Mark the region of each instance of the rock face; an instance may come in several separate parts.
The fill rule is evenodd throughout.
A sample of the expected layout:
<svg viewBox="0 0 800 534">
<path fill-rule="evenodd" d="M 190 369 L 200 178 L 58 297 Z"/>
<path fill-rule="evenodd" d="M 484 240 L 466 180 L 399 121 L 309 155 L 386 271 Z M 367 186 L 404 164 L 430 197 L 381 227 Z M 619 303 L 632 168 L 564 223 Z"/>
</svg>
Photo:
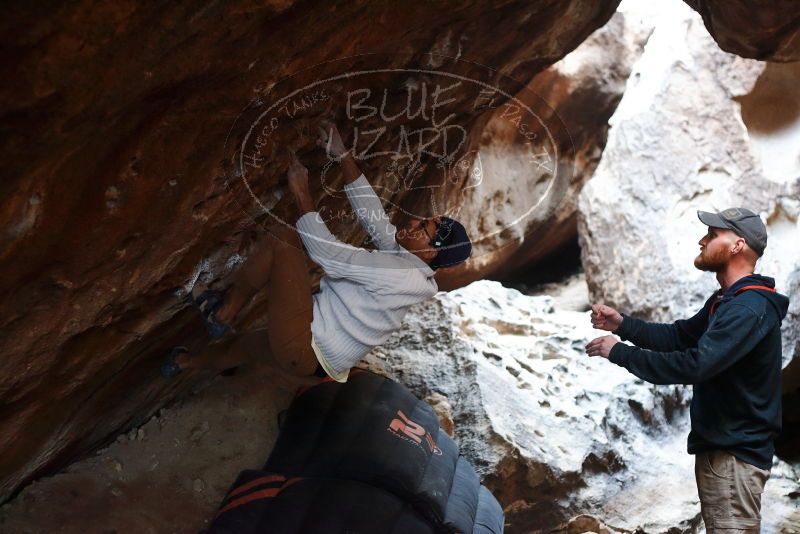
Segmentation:
<svg viewBox="0 0 800 534">
<path fill-rule="evenodd" d="M 686 8 L 663 20 L 655 30 L 613 119 L 607 146 L 594 176 L 581 193 L 579 227 L 583 261 L 592 298 L 650 319 L 669 320 L 695 311 L 718 285 L 714 277 L 693 268 L 693 259 L 699 251 L 697 243 L 707 229 L 696 217 L 696 210 L 718 210 L 743 204 L 760 213 L 768 225 L 770 243 L 757 271 L 775 277 L 779 291 L 788 292 L 790 276 L 800 265 L 800 242 L 796 238 L 798 231 L 800 176 L 797 159 L 800 153 L 800 97 L 796 91 L 782 92 L 792 78 L 795 88 L 800 81 L 800 71 L 793 65 L 773 65 L 742 59 L 717 49 L 698 16 Z M 787 361 L 795 340 L 788 335 L 793 319 L 786 321 Z"/>
<path fill-rule="evenodd" d="M 619 2 L 562 0 L 538 3 L 447 2 L 415 7 L 406 3 L 355 3 L 233 2 L 211 3 L 199 9 L 168 3 L 148 5 L 86 2 L 62 5 L 46 16 L 22 2 L 8 7 L 2 22 L 4 75 L 15 83 L 0 88 L 0 106 L 6 127 L 0 150 L 7 178 L 0 185 L 0 274 L 0 351 L 3 355 L 0 382 L 0 499 L 6 498 L 23 482 L 99 446 L 120 430 L 140 423 L 164 403 L 186 391 L 197 378 L 166 384 L 157 375 L 158 364 L 169 346 L 205 336 L 183 297 L 197 280 L 223 285 L 232 269 L 246 256 L 253 228 L 270 213 L 287 220 L 293 213 L 282 182 L 289 149 L 294 149 L 320 179 L 315 188 L 330 213 L 344 205 L 344 198 L 326 192 L 338 189 L 338 177 L 324 174 L 326 160 L 314 146 L 313 127 L 322 115 L 337 121 L 362 154 L 412 143 L 415 185 L 431 183 L 430 175 L 451 170 L 457 153 L 436 154 L 423 135 L 441 136 L 428 127 L 455 124 L 465 143 L 473 121 L 482 111 L 473 106 L 482 84 L 512 95 L 535 74 L 565 55 L 610 18 Z M 378 143 L 368 137 L 355 141 L 354 123 L 376 135 L 381 125 L 363 114 L 384 95 L 393 97 L 382 113 L 398 117 Z M 390 158 L 365 159 L 364 168 L 379 186 L 394 186 L 382 167 Z M 388 195 L 393 202 L 428 207 L 407 188 Z M 421 116 L 403 108 L 407 99 L 438 88 L 426 99 Z M 443 79 L 470 79 L 451 101 Z M 257 324 L 264 307 L 263 299 L 254 303 L 244 324 Z M 455 198 L 451 192 L 464 186 L 463 179 L 441 187 L 437 198 Z M 343 238 L 354 238 L 354 224 L 331 221 Z M 348 99 L 372 88 L 372 97 L 347 108 Z M 370 72 L 368 78 L 344 74 Z"/>
<path fill-rule="evenodd" d="M 472 173 L 481 177 L 480 182 L 466 191 L 458 216 L 468 224 L 471 235 L 480 236 L 473 244 L 473 258 L 460 274 L 460 284 L 487 276 L 501 277 L 548 255 L 576 236 L 576 195 L 594 171 L 606 140 L 607 122 L 621 98 L 633 64 L 640 55 L 654 22 L 621 7 L 611 20 L 565 58 L 535 76 L 517 96 L 518 101 L 510 101 L 489 113 L 488 121 L 478 137 Z"/>
<path fill-rule="evenodd" d="M 583 346 L 600 333 L 591 328 L 588 312 L 562 311 L 550 296 L 531 297 L 483 280 L 436 298 L 410 312 L 403 328 L 385 346 L 372 352 L 369 363 L 406 383 L 417 395 L 447 398 L 455 425 L 455 438 L 506 510 L 507 532 L 585 532 L 578 527 L 601 522 L 572 516 L 583 514 L 598 516 L 607 529 L 633 531 L 637 526 L 654 533 L 676 528 L 682 532 L 696 532 L 701 522 L 695 488 L 692 457 L 685 453 L 688 430 L 688 390 L 681 386 L 652 386 L 636 379 L 625 370 L 604 360 L 585 357 Z M 777 463 L 764 496 L 764 532 L 776 532 L 779 527 L 797 528 L 794 504 L 787 495 L 796 488 L 798 477 L 789 464 Z"/>
<path fill-rule="evenodd" d="M 708 30 L 723 50 L 748 58 L 775 61 L 800 61 L 800 4 L 791 0 L 785 0 L 765 2 L 760 0 L 683 0 L 701 15 Z"/>
</svg>

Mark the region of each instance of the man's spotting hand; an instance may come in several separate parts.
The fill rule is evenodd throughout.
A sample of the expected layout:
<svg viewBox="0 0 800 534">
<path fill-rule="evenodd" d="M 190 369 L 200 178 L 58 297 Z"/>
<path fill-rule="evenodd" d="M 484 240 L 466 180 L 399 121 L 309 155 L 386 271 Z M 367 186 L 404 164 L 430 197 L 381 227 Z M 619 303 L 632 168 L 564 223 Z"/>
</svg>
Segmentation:
<svg viewBox="0 0 800 534">
<path fill-rule="evenodd" d="M 297 158 L 292 151 L 289 166 L 287 172 L 287 176 L 289 189 L 293 196 L 300 211 L 301 216 L 308 212 L 312 212 L 316 210 L 313 200 L 310 194 L 308 180 L 308 171 Z"/>
<path fill-rule="evenodd" d="M 610 351 L 619 341 L 613 336 L 602 336 L 591 341 L 585 346 L 586 354 L 589 356 L 600 356 L 604 358 L 608 358 Z"/>
<path fill-rule="evenodd" d="M 622 315 L 614 309 L 608 306 L 600 304 L 592 305 L 591 321 L 594 328 L 613 332 L 618 329 L 622 322 Z M 603 336 L 593 340 L 585 346 L 587 355 L 608 358 L 610 352 L 614 345 L 619 342 L 614 336 Z"/>
<path fill-rule="evenodd" d="M 621 314 L 614 309 L 608 306 L 600 304 L 595 304 L 590 308 L 592 309 L 591 318 L 592 326 L 596 329 L 605 330 L 611 332 L 616 331 L 621 325 L 623 318 Z"/>
</svg>

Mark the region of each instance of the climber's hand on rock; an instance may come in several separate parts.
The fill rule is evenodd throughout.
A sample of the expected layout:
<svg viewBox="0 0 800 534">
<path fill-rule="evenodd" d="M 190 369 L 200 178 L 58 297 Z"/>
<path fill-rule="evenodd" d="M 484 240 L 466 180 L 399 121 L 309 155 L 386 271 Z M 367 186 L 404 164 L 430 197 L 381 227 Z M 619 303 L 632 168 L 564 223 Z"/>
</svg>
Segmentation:
<svg viewBox="0 0 800 534">
<path fill-rule="evenodd" d="M 611 350 L 619 341 L 613 336 L 603 336 L 590 341 L 585 347 L 587 356 L 600 356 L 607 359 Z"/>
<path fill-rule="evenodd" d="M 293 151 L 291 152 L 289 166 L 287 170 L 287 176 L 289 189 L 295 199 L 302 214 L 310 211 L 314 211 L 315 207 L 309 190 L 308 175 L 308 170 L 297 158 Z"/>
<path fill-rule="evenodd" d="M 335 124 L 328 121 L 323 121 L 318 125 L 319 137 L 317 141 L 317 145 L 325 149 L 328 156 L 339 161 L 347 151 L 341 137 Z"/>
<path fill-rule="evenodd" d="M 590 308 L 592 309 L 591 318 L 592 325 L 595 329 L 599 329 L 613 332 L 617 330 L 621 324 L 623 319 L 622 315 L 614 309 L 608 306 L 600 304 L 595 304 Z"/>
<path fill-rule="evenodd" d="M 308 169 L 299 161 L 294 152 L 290 152 L 290 156 L 289 165 L 287 171 L 287 175 L 289 188 L 292 194 L 297 198 L 307 192 L 308 192 Z"/>
</svg>

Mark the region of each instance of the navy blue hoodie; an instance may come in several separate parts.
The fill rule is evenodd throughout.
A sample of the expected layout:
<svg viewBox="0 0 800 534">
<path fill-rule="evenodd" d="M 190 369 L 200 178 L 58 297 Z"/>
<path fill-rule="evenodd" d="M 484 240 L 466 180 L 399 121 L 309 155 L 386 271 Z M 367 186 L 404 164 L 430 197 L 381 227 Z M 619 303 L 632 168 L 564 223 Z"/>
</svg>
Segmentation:
<svg viewBox="0 0 800 534">
<path fill-rule="evenodd" d="M 691 431 L 688 438 L 688 452 L 692 454 L 712 450 L 725 450 L 747 463 L 763 469 L 770 469 L 774 452 L 774 439 L 781 430 L 781 378 L 782 352 L 780 326 L 788 308 L 789 298 L 775 292 L 761 289 L 740 290 L 747 286 L 763 286 L 774 288 L 774 279 L 754 274 L 739 280 L 723 292 L 716 291 L 694 317 L 669 324 L 648 323 L 623 314 L 623 324 L 614 332 L 625 340 L 630 340 L 636 347 L 618 342 L 610 351 L 609 360 L 627 369 L 639 378 L 655 384 L 693 384 L 694 390 L 691 405 Z"/>
</svg>

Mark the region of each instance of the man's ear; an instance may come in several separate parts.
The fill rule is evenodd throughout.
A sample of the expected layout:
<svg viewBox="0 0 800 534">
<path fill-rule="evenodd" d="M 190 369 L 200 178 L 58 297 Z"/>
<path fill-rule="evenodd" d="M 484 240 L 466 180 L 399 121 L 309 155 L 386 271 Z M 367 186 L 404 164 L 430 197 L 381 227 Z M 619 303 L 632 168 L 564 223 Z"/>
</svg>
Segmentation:
<svg viewBox="0 0 800 534">
<path fill-rule="evenodd" d="M 737 238 L 731 251 L 732 254 L 738 254 L 742 252 L 743 252 L 746 243 L 744 239 L 740 237 L 738 238 Z"/>
</svg>

